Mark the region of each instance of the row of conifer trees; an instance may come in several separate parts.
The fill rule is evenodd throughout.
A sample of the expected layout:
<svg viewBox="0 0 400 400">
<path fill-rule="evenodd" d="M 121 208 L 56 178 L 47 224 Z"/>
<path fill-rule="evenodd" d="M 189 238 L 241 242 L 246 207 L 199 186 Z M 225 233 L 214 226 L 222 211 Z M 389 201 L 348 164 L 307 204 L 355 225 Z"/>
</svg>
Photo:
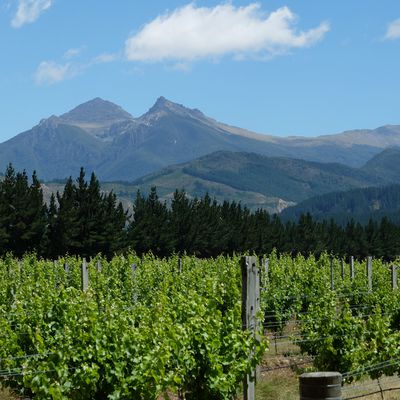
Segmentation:
<svg viewBox="0 0 400 400">
<path fill-rule="evenodd" d="M 63 191 L 52 195 L 47 205 L 44 201 L 41 184 L 35 172 L 30 180 L 25 172 L 16 172 L 10 164 L 0 184 L 0 254 L 11 252 L 18 257 L 27 252 L 35 252 L 46 258 L 54 258 L 68 253 L 89 257 L 100 253 L 107 257 L 131 249 L 142 254 L 150 251 L 159 256 L 166 256 L 175 253 L 186 253 L 204 257 L 210 257 L 225 254 L 252 252 L 263 255 L 276 248 L 279 252 L 313 254 L 319 255 L 324 250 L 340 256 L 353 255 L 359 257 L 370 255 L 391 259 L 400 254 L 400 227 L 384 218 L 379 222 L 370 221 L 365 227 L 351 220 L 344 227 L 332 221 L 317 222 L 308 214 L 301 216 L 298 221 L 283 223 L 277 215 L 271 216 L 264 210 L 252 211 L 235 202 L 218 203 L 207 195 L 202 198 L 191 199 L 182 191 L 176 191 L 171 202 L 167 204 L 159 199 L 154 187 L 146 197 L 138 191 L 131 211 L 126 211 L 113 192 L 105 193 L 101 191 L 100 184 L 94 173 L 87 182 L 83 168 L 75 181 L 71 177 L 66 181 Z"/>
</svg>

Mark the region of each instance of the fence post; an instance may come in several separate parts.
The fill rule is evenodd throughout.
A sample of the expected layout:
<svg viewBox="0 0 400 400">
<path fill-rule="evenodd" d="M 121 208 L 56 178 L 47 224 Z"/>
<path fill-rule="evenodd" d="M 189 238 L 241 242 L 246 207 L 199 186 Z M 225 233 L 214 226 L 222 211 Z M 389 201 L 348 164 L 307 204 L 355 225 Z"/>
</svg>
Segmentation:
<svg viewBox="0 0 400 400">
<path fill-rule="evenodd" d="M 334 290 L 334 271 L 333 258 L 334 257 L 330 256 L 330 282 L 331 290 Z"/>
<path fill-rule="evenodd" d="M 269 260 L 270 259 L 266 258 L 264 260 L 264 271 L 265 277 L 264 282 L 266 285 L 269 280 Z"/>
<path fill-rule="evenodd" d="M 252 330 L 254 336 L 256 337 L 258 329 L 257 322 L 257 314 L 260 309 L 260 278 L 257 260 L 257 257 L 253 256 L 243 257 L 241 266 L 242 272 L 242 317 L 243 329 L 247 329 Z M 254 370 L 244 379 L 244 400 L 255 400 L 255 392 L 256 370 Z"/>
<path fill-rule="evenodd" d="M 86 291 L 88 289 L 89 283 L 89 279 L 87 262 L 85 258 L 83 258 L 82 263 L 81 275 L 82 279 L 81 281 L 82 283 L 82 291 Z"/>
<path fill-rule="evenodd" d="M 392 285 L 392 289 L 394 290 L 398 288 L 398 280 L 397 265 L 392 264 L 391 267 L 391 273 Z"/>
<path fill-rule="evenodd" d="M 136 279 L 136 274 L 137 266 L 136 264 L 132 264 L 131 266 L 132 276 L 132 282 L 134 283 Z M 135 289 L 132 297 L 133 303 L 136 303 L 137 301 L 137 293 Z"/>
<path fill-rule="evenodd" d="M 181 273 L 182 273 L 182 260 L 180 257 L 178 260 L 178 272 Z"/>
<path fill-rule="evenodd" d="M 101 260 L 98 260 L 96 264 L 96 269 L 98 273 L 100 273 L 102 269 L 102 267 Z"/>
<path fill-rule="evenodd" d="M 341 259 L 341 277 L 343 281 L 345 277 L 345 264 L 343 259 Z"/>
<path fill-rule="evenodd" d="M 54 281 L 54 288 L 57 289 L 58 285 L 58 273 L 57 275 L 58 270 L 57 265 L 57 261 L 55 260 L 53 260 L 53 271 L 54 277 L 53 275 Z"/>
<path fill-rule="evenodd" d="M 366 269 L 367 274 L 368 286 L 369 291 L 372 291 L 372 256 L 368 256 L 367 259 Z"/>
<path fill-rule="evenodd" d="M 354 256 L 350 256 L 349 265 L 350 263 L 350 279 L 353 280 L 354 280 L 355 276 L 354 261 Z"/>
<path fill-rule="evenodd" d="M 300 384 L 300 400 L 342 400 L 342 375 L 337 372 L 312 372 L 310 373 L 305 373 L 301 375 L 299 380 Z"/>
</svg>

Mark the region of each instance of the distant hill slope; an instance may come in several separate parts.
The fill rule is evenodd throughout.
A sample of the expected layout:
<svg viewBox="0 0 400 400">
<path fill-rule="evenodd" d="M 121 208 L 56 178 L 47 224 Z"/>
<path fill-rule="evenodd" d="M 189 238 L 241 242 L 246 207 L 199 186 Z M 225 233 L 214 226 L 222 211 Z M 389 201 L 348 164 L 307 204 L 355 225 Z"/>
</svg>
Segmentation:
<svg viewBox="0 0 400 400">
<path fill-rule="evenodd" d="M 364 165 L 361 169 L 365 172 L 371 175 L 375 175 L 386 179 L 395 182 L 400 182 L 400 148 L 388 148 L 375 156 Z"/>
<path fill-rule="evenodd" d="M 394 148 L 390 148 L 381 152 L 366 163 L 359 171 L 364 173 L 370 177 L 372 181 L 376 181 L 378 187 L 373 187 L 362 189 L 358 189 L 342 192 L 336 192 L 323 195 L 308 199 L 296 205 L 285 210 L 282 214 L 282 218 L 297 218 L 303 213 L 309 212 L 317 218 L 322 219 L 331 217 L 339 221 L 347 221 L 350 217 L 365 222 L 370 218 L 381 218 L 384 214 L 400 221 L 400 215 L 396 216 L 400 210 L 400 176 L 400 149 Z M 396 185 L 388 185 L 389 182 Z"/>
<path fill-rule="evenodd" d="M 161 199 L 169 201 L 176 189 L 184 189 L 190 197 L 202 197 L 207 193 L 221 202 L 225 200 L 240 202 L 252 209 L 263 208 L 272 213 L 280 212 L 286 208 L 299 203 L 283 212 L 284 218 L 297 218 L 301 213 L 309 212 L 319 217 L 333 216 L 347 220 L 348 215 L 378 213 L 396 210 L 396 199 L 390 191 L 391 200 L 385 200 L 385 189 L 373 188 L 392 183 L 400 183 L 400 174 L 387 179 L 388 172 L 392 167 L 396 151 L 386 150 L 372 159 L 366 166 L 358 169 L 338 164 L 319 163 L 293 159 L 263 156 L 253 153 L 219 151 L 189 162 L 167 167 L 156 173 L 150 174 L 131 183 L 125 182 L 102 182 L 102 190 L 107 192 L 113 190 L 127 207 L 135 198 L 137 190 L 147 193 L 152 186 L 156 186 Z M 48 199 L 51 192 L 62 190 L 63 185 L 56 182 L 45 183 L 45 193 Z M 362 189 L 373 186 L 372 191 Z M 367 169 L 372 165 L 380 168 Z M 397 158 L 400 162 L 400 151 Z"/>
<path fill-rule="evenodd" d="M 337 164 L 319 163 L 301 160 L 273 157 L 267 157 L 252 153 L 216 152 L 190 162 L 168 167 L 156 173 L 148 175 L 133 182 L 133 191 L 139 189 L 143 192 L 148 192 L 152 186 L 156 186 L 161 197 L 165 199 L 171 198 L 175 190 L 184 188 L 190 196 L 202 196 L 207 192 L 221 201 L 225 199 L 240 201 L 251 208 L 263 207 L 272 212 L 278 212 L 290 205 L 311 197 L 321 194 L 339 190 L 346 190 L 357 187 L 365 187 L 382 183 L 380 178 L 372 177 L 360 170 Z"/>
<path fill-rule="evenodd" d="M 34 168 L 42 179 L 48 180 L 76 175 L 81 165 L 88 171 L 94 170 L 101 181 L 125 180 L 130 181 L 173 164 L 184 163 L 217 151 L 252 152 L 268 156 L 303 159 L 318 162 L 338 162 L 351 166 L 360 166 L 387 147 L 392 146 L 400 146 L 400 126 L 387 126 L 372 130 L 363 130 L 351 131 L 336 135 L 327 135 L 314 138 L 296 137 L 283 138 L 269 135 L 262 135 L 218 122 L 195 109 L 190 109 L 160 97 L 151 109 L 141 117 L 135 118 L 119 106 L 99 98 L 87 102 L 60 116 L 54 116 L 42 121 L 35 127 L 5 142 L 0 144 L 0 170 L 4 171 L 7 164 L 11 162 L 19 169 L 25 169 L 30 173 Z"/>
<path fill-rule="evenodd" d="M 319 220 L 326 220 L 331 218 L 340 223 L 345 223 L 351 219 L 363 223 L 367 223 L 369 219 L 380 220 L 383 216 L 387 216 L 393 221 L 400 222 L 400 185 L 390 185 L 390 186 L 355 189 L 343 192 L 335 192 L 311 198 L 304 201 L 295 206 L 287 208 L 281 213 L 281 217 L 285 220 L 297 220 L 301 214 L 309 213 L 315 218 Z"/>
</svg>

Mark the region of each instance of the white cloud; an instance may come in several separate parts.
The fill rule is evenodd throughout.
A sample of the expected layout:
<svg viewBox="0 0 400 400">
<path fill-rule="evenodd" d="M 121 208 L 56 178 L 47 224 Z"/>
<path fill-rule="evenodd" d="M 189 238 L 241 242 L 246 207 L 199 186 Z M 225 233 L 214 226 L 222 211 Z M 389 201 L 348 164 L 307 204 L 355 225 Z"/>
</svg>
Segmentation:
<svg viewBox="0 0 400 400">
<path fill-rule="evenodd" d="M 65 60 L 66 59 L 71 59 L 76 57 L 81 54 L 81 53 L 83 49 L 82 47 L 78 48 L 72 48 L 66 51 L 63 56 Z"/>
<path fill-rule="evenodd" d="M 115 61 L 119 57 L 115 54 L 107 53 L 102 53 L 93 59 L 93 63 L 107 63 Z"/>
<path fill-rule="evenodd" d="M 72 77 L 77 74 L 78 70 L 70 63 L 62 64 L 58 64 L 52 61 L 44 61 L 39 64 L 34 76 L 35 82 L 39 85 L 49 85 L 57 83 Z"/>
<path fill-rule="evenodd" d="M 22 26 L 27 23 L 31 23 L 37 20 L 42 13 L 46 10 L 51 7 L 53 0 L 19 0 L 17 11 L 14 17 L 11 22 L 11 24 L 14 28 L 18 28 Z"/>
<path fill-rule="evenodd" d="M 295 27 L 297 18 L 288 7 L 282 7 L 267 15 L 261 12 L 259 4 L 253 3 L 244 7 L 234 7 L 231 3 L 218 5 L 213 8 L 200 7 L 190 4 L 166 14 L 159 16 L 147 24 L 137 33 L 128 38 L 125 44 L 125 54 L 128 59 L 134 61 L 192 61 L 204 58 L 216 58 L 229 54 L 236 58 L 252 56 L 259 56 L 264 57 L 284 53 L 293 48 L 301 48 L 310 46 L 322 39 L 329 28 L 329 23 L 323 22 L 317 27 L 306 31 L 298 31 Z"/>
<path fill-rule="evenodd" d="M 34 77 L 36 84 L 41 85 L 52 85 L 74 77 L 84 72 L 88 69 L 98 64 L 109 63 L 118 59 L 118 54 L 104 53 L 87 61 L 77 60 L 76 59 L 80 54 L 82 48 L 73 48 L 66 51 L 63 55 L 64 62 L 46 61 L 42 61 L 37 68 Z"/>
<path fill-rule="evenodd" d="M 400 18 L 389 23 L 386 33 L 385 38 L 386 39 L 392 40 L 400 38 Z"/>
</svg>

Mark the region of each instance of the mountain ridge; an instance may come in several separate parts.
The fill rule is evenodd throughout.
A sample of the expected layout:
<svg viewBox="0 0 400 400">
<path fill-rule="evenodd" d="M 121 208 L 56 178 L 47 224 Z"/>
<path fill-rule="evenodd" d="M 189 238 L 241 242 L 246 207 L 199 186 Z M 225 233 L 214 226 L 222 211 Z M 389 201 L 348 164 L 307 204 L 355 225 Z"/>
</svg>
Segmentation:
<svg viewBox="0 0 400 400">
<path fill-rule="evenodd" d="M 337 162 L 354 167 L 360 167 L 387 146 L 400 146 L 400 126 L 390 125 L 372 130 L 360 130 L 312 138 L 302 137 L 289 137 L 285 138 L 269 135 L 263 135 L 217 121 L 207 116 L 197 109 L 191 109 L 171 101 L 161 96 L 149 110 L 141 116 L 135 117 L 114 103 L 98 98 L 90 100 L 59 116 L 54 116 L 41 120 L 38 125 L 0 144 L 0 168 L 4 169 L 10 161 L 18 169 L 34 170 L 46 180 L 62 178 L 75 174 L 78 163 L 87 170 L 94 170 L 101 181 L 123 180 L 131 181 L 170 165 L 189 161 L 217 151 L 254 152 L 263 155 L 296 158 L 317 162 Z"/>
</svg>

